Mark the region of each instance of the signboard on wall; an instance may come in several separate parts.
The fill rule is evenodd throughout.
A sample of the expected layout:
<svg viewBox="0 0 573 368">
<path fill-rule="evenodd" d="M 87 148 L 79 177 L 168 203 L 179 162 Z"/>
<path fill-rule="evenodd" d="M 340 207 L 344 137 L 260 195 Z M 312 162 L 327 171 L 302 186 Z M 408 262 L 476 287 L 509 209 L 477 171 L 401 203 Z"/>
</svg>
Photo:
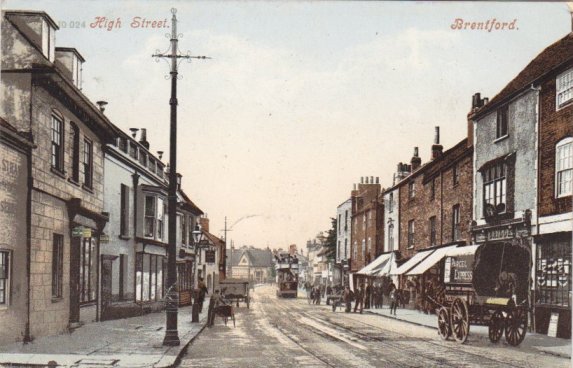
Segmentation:
<svg viewBox="0 0 573 368">
<path fill-rule="evenodd" d="M 206 263 L 215 263 L 215 251 L 213 250 L 206 250 L 205 255 L 205 259 Z"/>
</svg>

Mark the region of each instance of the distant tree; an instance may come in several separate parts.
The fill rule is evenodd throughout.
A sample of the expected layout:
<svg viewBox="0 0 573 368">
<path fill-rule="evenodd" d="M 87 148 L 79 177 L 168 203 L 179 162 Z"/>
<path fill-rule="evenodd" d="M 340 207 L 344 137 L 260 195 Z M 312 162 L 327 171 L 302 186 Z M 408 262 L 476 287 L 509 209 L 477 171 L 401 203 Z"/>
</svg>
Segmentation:
<svg viewBox="0 0 573 368">
<path fill-rule="evenodd" d="M 337 243 L 336 245 L 337 235 L 337 222 L 336 218 L 331 218 L 331 228 L 326 232 L 326 236 L 323 245 L 328 248 L 327 257 L 328 259 L 332 260 L 335 258 L 336 254 L 336 249 Z"/>
</svg>

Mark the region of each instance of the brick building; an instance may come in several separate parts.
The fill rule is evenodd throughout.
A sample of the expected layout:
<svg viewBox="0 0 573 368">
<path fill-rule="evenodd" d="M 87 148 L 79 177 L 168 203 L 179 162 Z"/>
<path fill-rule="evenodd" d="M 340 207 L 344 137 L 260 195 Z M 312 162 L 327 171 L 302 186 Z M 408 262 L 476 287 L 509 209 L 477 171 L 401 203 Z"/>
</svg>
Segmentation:
<svg viewBox="0 0 573 368">
<path fill-rule="evenodd" d="M 360 182 L 351 193 L 351 198 L 352 206 L 350 260 L 349 272 L 353 274 L 360 270 L 371 262 L 376 259 L 383 249 L 382 245 L 383 237 L 383 204 L 380 196 L 381 190 L 378 176 L 375 183 L 373 177 L 362 177 Z M 356 284 L 356 279 L 352 282 Z"/>
<path fill-rule="evenodd" d="M 558 336 L 571 338 L 571 258 L 573 218 L 572 211 L 573 163 L 573 32 L 542 53 L 541 57 L 548 58 L 542 54 L 551 53 L 555 63 L 543 69 L 545 75 L 539 82 L 540 91 L 539 112 L 539 150 L 538 157 L 540 169 L 538 191 L 538 230 L 535 239 L 536 247 L 534 272 L 536 283 L 535 305 L 536 331 L 546 334 L 551 314 L 558 314 L 561 328 L 557 332 Z"/>
<path fill-rule="evenodd" d="M 449 249 L 471 243 L 470 228 L 472 201 L 472 177 L 473 167 L 472 163 L 473 151 L 471 141 L 466 138 L 444 153 L 443 148 L 439 143 L 439 128 L 436 126 L 436 137 L 431 149 L 430 161 L 423 166 L 416 146 L 410 165 L 400 164 L 396 176 L 400 181 L 383 193 L 388 202 L 391 195 L 398 195 L 397 203 L 393 204 L 393 211 L 388 213 L 393 222 L 385 225 L 398 226 L 398 248 L 403 262 L 396 272 L 401 278 L 400 287 L 409 291 L 411 306 L 415 304 L 417 295 L 425 292 L 425 285 L 429 282 L 439 283 L 443 278 L 442 256 Z M 417 307 L 424 307 L 419 299 Z M 399 212 L 399 217 L 393 214 Z"/>
<path fill-rule="evenodd" d="M 113 141 L 116 130 L 102 113 L 81 91 L 81 66 L 84 60 L 76 49 L 55 47 L 56 24 L 45 12 L 27 11 L 2 11 L 2 63 L 0 115 L 12 124 L 17 131 L 27 133 L 36 146 L 31 153 L 31 192 L 28 216 L 30 223 L 30 237 L 29 338 L 62 332 L 85 322 L 96 320 L 100 306 L 98 261 L 100 235 L 108 219 L 103 206 L 103 144 Z"/>
</svg>

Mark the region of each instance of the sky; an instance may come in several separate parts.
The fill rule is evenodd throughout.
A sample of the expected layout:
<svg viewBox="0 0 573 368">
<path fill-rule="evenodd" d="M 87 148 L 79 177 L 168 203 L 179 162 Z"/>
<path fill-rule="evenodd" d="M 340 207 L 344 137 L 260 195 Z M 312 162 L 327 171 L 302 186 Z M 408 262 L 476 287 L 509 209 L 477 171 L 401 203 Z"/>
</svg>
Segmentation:
<svg viewBox="0 0 573 368">
<path fill-rule="evenodd" d="M 178 98 L 178 171 L 183 175 L 182 188 L 210 219 L 211 232 L 221 236 L 226 216 L 234 246 L 248 245 L 275 248 L 296 244 L 300 249 L 319 232 L 328 230 L 337 206 L 349 198 L 352 187 L 363 176 L 379 177 L 383 187 L 389 187 L 398 162 L 410 162 L 414 147 L 418 145 L 423 163 L 429 160 L 435 125 L 441 128 L 441 144 L 447 149 L 466 137 L 467 116 L 474 92 L 492 98 L 544 48 L 571 32 L 571 20 L 566 3 L 428 2 L 266 1 L 30 1 L 2 0 L 3 9 L 45 10 L 61 27 L 56 34 L 56 46 L 77 48 L 86 60 L 83 66 L 83 92 L 93 101 L 109 101 L 105 113 L 113 123 L 128 133 L 129 128 L 147 128 L 151 152 L 165 151 L 164 163 L 169 156 L 169 68 L 166 62 L 154 60 L 150 55 L 168 50 L 170 28 L 131 27 L 134 18 L 164 21 L 170 26 L 171 8 L 177 8 L 180 51 L 212 59 L 184 61 L 179 65 Z M 457 18 L 467 22 L 485 22 L 493 19 L 513 25 L 512 29 L 497 30 L 453 29 Z M 94 27 L 97 17 L 115 21 L 111 29 Z"/>
</svg>

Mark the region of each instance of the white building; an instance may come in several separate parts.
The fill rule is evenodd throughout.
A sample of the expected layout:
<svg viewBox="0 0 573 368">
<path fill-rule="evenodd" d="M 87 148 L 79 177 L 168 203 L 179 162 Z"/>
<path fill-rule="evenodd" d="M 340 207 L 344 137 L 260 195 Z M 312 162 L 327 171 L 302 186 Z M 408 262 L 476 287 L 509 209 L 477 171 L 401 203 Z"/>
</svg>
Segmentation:
<svg viewBox="0 0 573 368">
<path fill-rule="evenodd" d="M 350 254 L 351 236 L 352 200 L 349 198 L 337 207 L 337 226 L 336 266 L 333 270 L 335 274 L 334 278 L 334 282 L 338 284 L 342 284 L 347 276 L 345 273 L 345 265 L 347 270 L 349 263 Z"/>
</svg>

